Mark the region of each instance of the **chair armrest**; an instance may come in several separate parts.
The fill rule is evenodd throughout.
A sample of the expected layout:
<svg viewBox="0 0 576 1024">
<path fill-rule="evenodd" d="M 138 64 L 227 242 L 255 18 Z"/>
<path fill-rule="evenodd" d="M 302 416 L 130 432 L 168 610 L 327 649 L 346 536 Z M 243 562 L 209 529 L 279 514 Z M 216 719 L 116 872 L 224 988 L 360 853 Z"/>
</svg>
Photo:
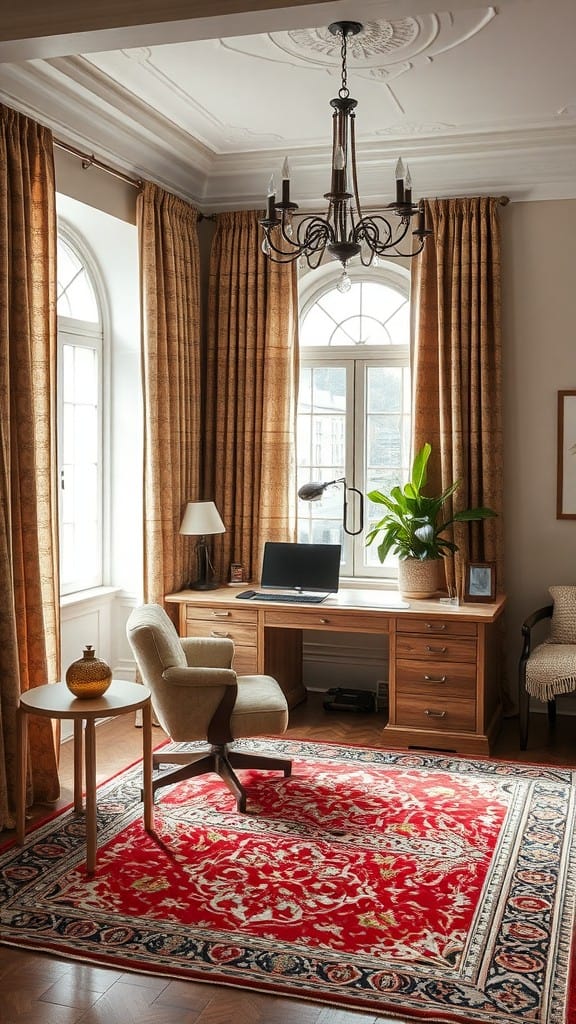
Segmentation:
<svg viewBox="0 0 576 1024">
<path fill-rule="evenodd" d="M 541 607 L 526 618 L 523 623 L 521 628 L 523 639 L 523 647 L 520 660 L 522 661 L 527 659 L 530 653 L 532 645 L 532 629 L 541 621 L 547 618 L 551 618 L 553 611 L 553 604 Z"/>
<path fill-rule="evenodd" d="M 162 674 L 162 678 L 170 685 L 209 689 L 220 686 L 237 686 L 237 675 L 235 671 L 227 668 L 185 667 L 175 666 L 165 670 Z"/>
<path fill-rule="evenodd" d="M 181 639 L 181 643 L 188 665 L 192 667 L 200 667 L 224 669 L 230 669 L 234 652 L 234 644 L 231 639 L 222 637 L 186 637 Z"/>
</svg>

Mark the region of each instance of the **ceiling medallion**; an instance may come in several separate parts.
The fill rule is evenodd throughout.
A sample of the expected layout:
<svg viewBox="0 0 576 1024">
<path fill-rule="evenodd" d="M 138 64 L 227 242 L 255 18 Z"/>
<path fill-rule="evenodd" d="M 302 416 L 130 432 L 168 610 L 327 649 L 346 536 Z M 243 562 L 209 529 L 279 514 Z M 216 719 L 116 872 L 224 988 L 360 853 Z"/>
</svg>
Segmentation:
<svg viewBox="0 0 576 1024">
<path fill-rule="evenodd" d="M 426 238 L 432 232 L 426 227 L 424 204 L 412 202 L 412 184 L 409 171 L 399 159 L 396 168 L 396 200 L 385 206 L 385 213 L 363 214 L 358 191 L 355 132 L 355 110 L 358 102 L 350 96 L 347 84 L 347 56 L 348 40 L 357 37 L 364 27 L 358 22 L 343 21 L 331 24 L 328 31 L 340 41 L 341 65 L 341 85 L 338 95 L 329 102 L 332 108 L 332 158 L 330 188 L 323 196 L 329 202 L 325 217 L 313 215 L 294 220 L 298 205 L 291 201 L 289 165 L 286 157 L 282 170 L 282 198 L 277 202 L 273 177 L 268 188 L 266 216 L 260 221 L 264 234 L 262 248 L 265 255 L 274 262 L 287 263 L 303 258 L 312 269 L 317 268 L 325 254 L 341 263 L 342 273 L 338 286 L 340 291 L 347 291 L 352 285 L 346 268 L 352 258 L 359 256 L 363 265 L 370 265 L 381 256 L 412 257 L 422 251 Z M 408 235 L 414 216 L 418 224 L 412 232 L 412 243 L 408 249 L 400 248 Z"/>
<path fill-rule="evenodd" d="M 397 21 L 375 21 L 363 26 L 362 33 L 350 38 L 348 42 L 348 56 L 350 66 L 367 67 L 380 64 L 383 56 L 388 56 L 413 45 L 422 32 L 419 24 L 414 18 L 405 18 Z M 292 53 L 303 58 L 309 57 L 317 62 L 319 58 L 332 65 L 340 55 L 340 42 L 328 28 L 294 30 L 285 33 L 285 38 L 293 44 Z"/>
</svg>

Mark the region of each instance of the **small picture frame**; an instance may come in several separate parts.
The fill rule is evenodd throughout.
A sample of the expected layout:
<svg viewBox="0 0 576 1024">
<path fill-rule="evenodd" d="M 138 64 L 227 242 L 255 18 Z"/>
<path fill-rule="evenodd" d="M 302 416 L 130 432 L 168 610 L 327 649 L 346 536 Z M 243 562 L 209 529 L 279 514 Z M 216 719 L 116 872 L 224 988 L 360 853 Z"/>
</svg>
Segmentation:
<svg viewBox="0 0 576 1024">
<path fill-rule="evenodd" d="M 464 599 L 468 602 L 493 602 L 496 597 L 496 566 L 494 562 L 474 562 L 467 565 L 465 577 L 465 590 Z"/>
<path fill-rule="evenodd" d="M 232 563 L 230 567 L 230 582 L 233 584 L 239 584 L 244 582 L 244 577 L 243 568 L 242 564 L 238 563 Z"/>
<path fill-rule="evenodd" d="M 576 519 L 576 390 L 558 391 L 557 427 L 557 519 Z"/>
</svg>

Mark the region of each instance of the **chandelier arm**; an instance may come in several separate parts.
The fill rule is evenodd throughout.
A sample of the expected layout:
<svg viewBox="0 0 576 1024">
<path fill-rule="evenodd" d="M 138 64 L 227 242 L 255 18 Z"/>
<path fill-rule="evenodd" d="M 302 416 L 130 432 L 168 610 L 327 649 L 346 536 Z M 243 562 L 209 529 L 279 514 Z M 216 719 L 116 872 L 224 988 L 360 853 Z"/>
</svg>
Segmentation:
<svg viewBox="0 0 576 1024">
<path fill-rule="evenodd" d="M 357 175 L 356 146 L 355 121 L 355 115 L 352 111 L 351 118 L 351 130 L 350 134 L 351 140 L 351 163 L 353 190 L 357 214 L 360 221 L 363 216 L 360 202 Z"/>
<path fill-rule="evenodd" d="M 406 220 L 402 219 L 395 231 L 386 218 L 374 217 L 373 220 L 382 220 L 387 226 L 389 230 L 388 238 L 383 242 L 377 241 L 374 246 L 375 251 L 379 256 L 389 252 L 390 248 L 396 248 L 405 238 L 408 232 L 410 225 L 410 219 Z"/>
<path fill-rule="evenodd" d="M 267 259 L 276 264 L 286 264 L 294 262 L 300 257 L 301 253 L 297 252 L 289 253 L 283 253 L 279 250 L 270 247 L 265 255 Z"/>
<path fill-rule="evenodd" d="M 334 232 L 329 222 L 316 215 L 312 215 L 301 220 L 297 229 L 296 242 L 302 250 L 309 250 L 314 253 L 319 249 L 324 247 L 334 240 Z"/>
<path fill-rule="evenodd" d="M 381 255 L 390 247 L 396 244 L 393 238 L 393 229 L 389 221 L 382 215 L 365 216 L 356 226 L 354 240 L 361 242 L 364 241 L 374 253 Z M 380 238 L 380 229 L 378 226 L 377 221 L 381 222 L 382 228 L 385 232 L 384 239 Z"/>
<path fill-rule="evenodd" d="M 418 247 L 407 253 L 403 253 L 397 249 L 394 253 L 388 254 L 392 257 L 396 257 L 409 258 L 416 256 L 423 250 L 425 242 L 425 238 L 420 238 Z M 415 232 L 412 233 L 415 235 Z"/>
<path fill-rule="evenodd" d="M 265 227 L 264 232 L 265 241 L 267 242 L 268 250 L 267 255 L 276 262 L 290 262 L 301 255 L 302 248 L 295 243 L 293 239 L 285 238 L 280 230 L 280 234 L 282 241 L 288 244 L 290 248 L 280 247 L 274 240 L 274 232 L 275 228 L 280 228 L 279 223 L 271 227 Z M 275 258 L 274 254 L 281 258 Z"/>
</svg>

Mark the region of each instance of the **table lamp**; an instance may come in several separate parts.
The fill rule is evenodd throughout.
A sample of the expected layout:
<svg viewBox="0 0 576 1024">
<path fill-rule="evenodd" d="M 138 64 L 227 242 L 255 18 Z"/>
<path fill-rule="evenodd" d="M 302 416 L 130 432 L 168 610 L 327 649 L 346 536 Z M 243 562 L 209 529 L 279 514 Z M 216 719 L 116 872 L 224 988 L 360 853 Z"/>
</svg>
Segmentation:
<svg viewBox="0 0 576 1024">
<path fill-rule="evenodd" d="M 184 513 L 179 532 L 183 535 L 199 536 L 196 546 L 198 573 L 197 579 L 187 585 L 187 589 L 208 590 L 216 589 L 219 585 L 213 578 L 214 568 L 211 562 L 208 551 L 207 536 L 225 532 L 225 528 L 214 502 L 210 501 L 198 501 L 196 502 L 188 502 Z"/>
</svg>

